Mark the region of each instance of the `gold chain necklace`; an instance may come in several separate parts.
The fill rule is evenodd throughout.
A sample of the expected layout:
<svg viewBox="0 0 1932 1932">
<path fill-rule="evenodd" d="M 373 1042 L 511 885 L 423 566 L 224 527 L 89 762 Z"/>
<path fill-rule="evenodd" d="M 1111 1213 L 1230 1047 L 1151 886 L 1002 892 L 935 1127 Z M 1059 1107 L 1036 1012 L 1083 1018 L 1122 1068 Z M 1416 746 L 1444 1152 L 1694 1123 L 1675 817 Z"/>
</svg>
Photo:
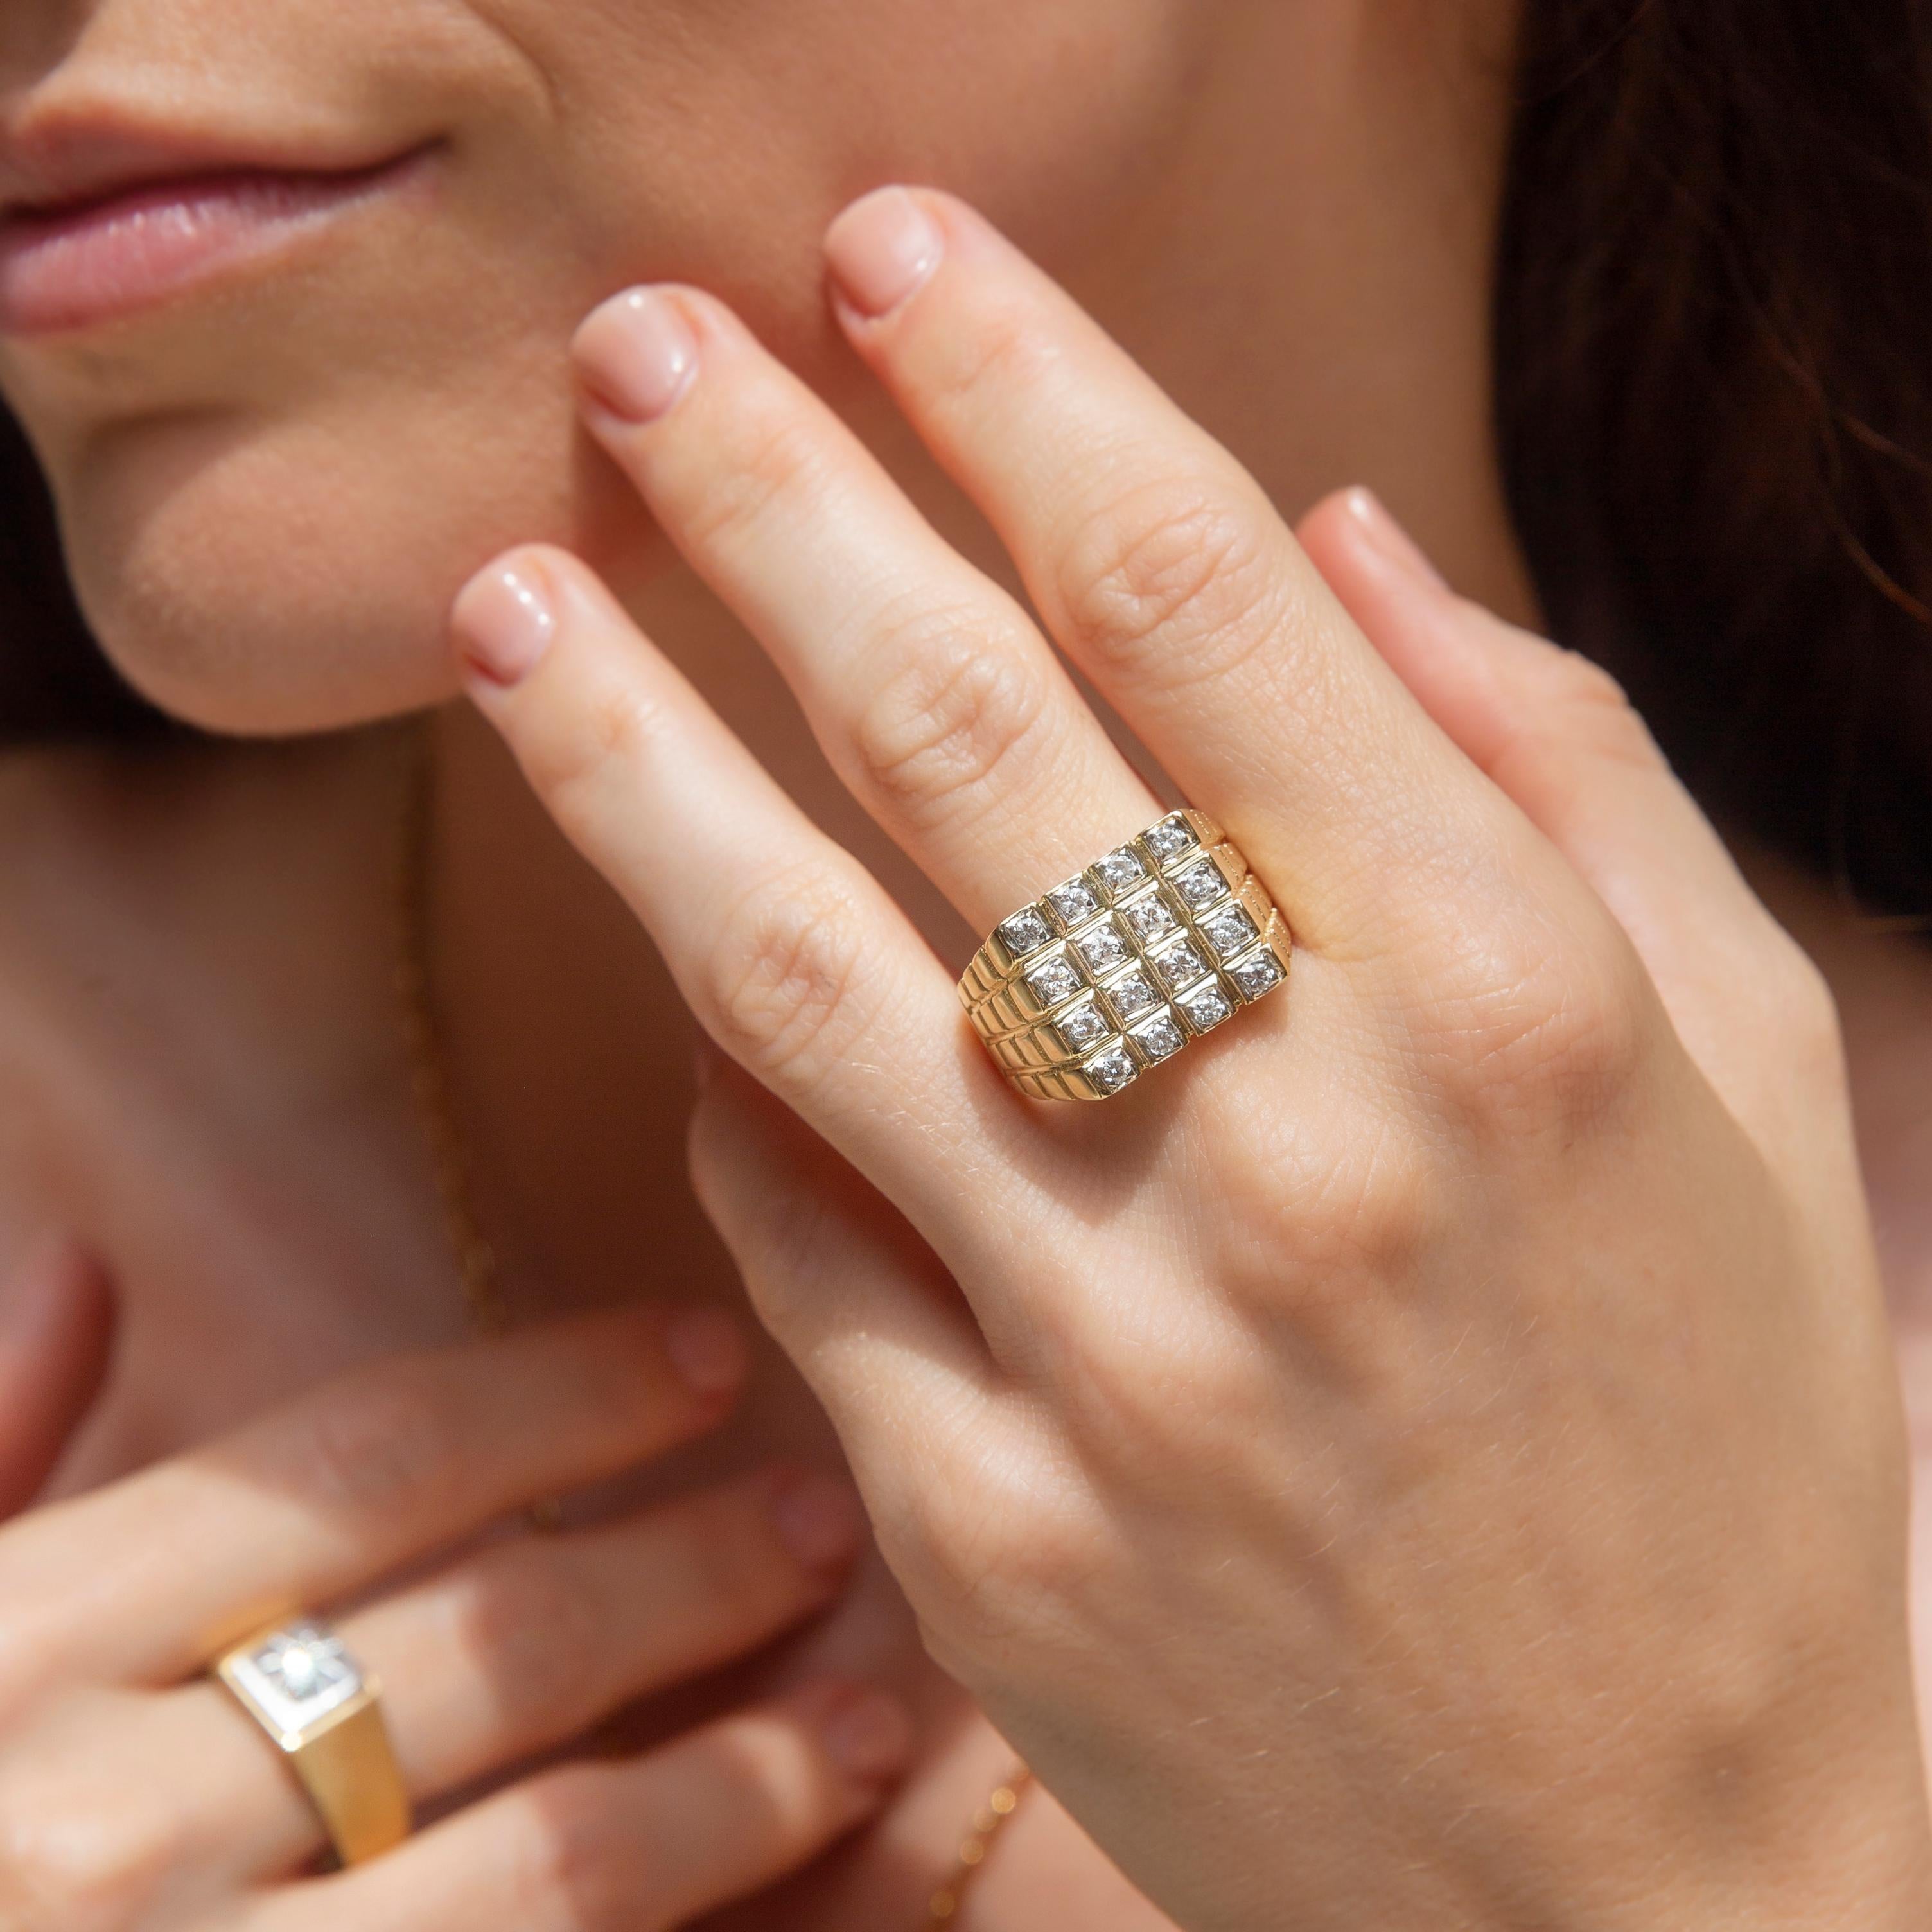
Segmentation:
<svg viewBox="0 0 1932 1932">
<path fill-rule="evenodd" d="M 478 1336 L 500 1336 L 512 1325 L 497 1253 L 482 1232 L 475 1209 L 468 1149 L 458 1124 L 448 1073 L 448 1058 L 435 1005 L 430 951 L 430 893 L 434 800 L 434 760 L 428 720 L 413 728 L 394 868 L 394 986 L 416 1113 L 430 1160 L 446 1240 L 461 1287 L 470 1328 Z M 995 1836 L 1017 1809 L 1033 1781 L 1028 1766 L 1016 1759 L 973 1818 L 956 1850 L 953 1870 L 928 1900 L 927 1928 L 950 1924 L 956 1918 L 969 1884 L 982 1866 Z M 532 1505 L 530 1520 L 539 1529 L 555 1529 L 561 1516 L 552 1500 Z"/>
</svg>

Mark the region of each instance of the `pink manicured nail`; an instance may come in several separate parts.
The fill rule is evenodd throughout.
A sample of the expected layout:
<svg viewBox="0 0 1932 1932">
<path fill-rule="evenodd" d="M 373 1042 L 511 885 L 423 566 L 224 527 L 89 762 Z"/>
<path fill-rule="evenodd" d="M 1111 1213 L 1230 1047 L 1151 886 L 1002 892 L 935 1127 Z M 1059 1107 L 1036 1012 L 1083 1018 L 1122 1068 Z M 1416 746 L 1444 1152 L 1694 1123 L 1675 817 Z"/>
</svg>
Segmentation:
<svg viewBox="0 0 1932 1932">
<path fill-rule="evenodd" d="M 548 590 L 535 567 L 526 560 L 488 566 L 464 586 L 452 609 L 451 628 L 458 650 L 470 668 L 493 683 L 506 687 L 515 686 L 535 669 L 550 644 L 556 628 Z"/>
<path fill-rule="evenodd" d="M 628 290 L 600 304 L 580 326 L 572 343 L 572 352 L 580 377 L 591 394 L 614 414 L 638 424 L 651 422 L 668 412 L 688 388 L 697 370 L 699 353 L 697 336 L 674 302 L 657 290 L 640 287 Z"/>
<path fill-rule="evenodd" d="M 822 1474 L 784 1472 L 778 1478 L 771 1509 L 779 1539 L 801 1564 L 813 1571 L 829 1572 L 842 1569 L 858 1546 L 863 1517 L 856 1500 L 847 1485 Z"/>
<path fill-rule="evenodd" d="M 696 1393 L 708 1398 L 729 1393 L 742 1384 L 749 1368 L 749 1351 L 742 1324 L 722 1310 L 705 1308 L 689 1310 L 675 1318 L 666 1330 L 664 1345 L 669 1359 L 687 1384 Z"/>
<path fill-rule="evenodd" d="M 1430 589 L 1447 590 L 1449 587 L 1446 579 L 1374 493 L 1366 488 L 1357 487 L 1347 491 L 1344 506 L 1384 560 L 1413 579 Z"/>
<path fill-rule="evenodd" d="M 881 1692 L 868 1690 L 849 1693 L 833 1706 L 824 1720 L 823 1733 L 829 1754 L 849 1775 L 868 1781 L 887 1778 L 903 1766 L 910 1751 L 914 1736 L 909 1714 L 898 1700 Z"/>
<path fill-rule="evenodd" d="M 825 237 L 824 248 L 832 275 L 848 301 L 864 316 L 880 318 L 904 302 L 932 274 L 944 253 L 944 241 L 937 226 L 904 188 L 892 187 L 875 190 L 850 205 L 833 221 Z"/>
</svg>

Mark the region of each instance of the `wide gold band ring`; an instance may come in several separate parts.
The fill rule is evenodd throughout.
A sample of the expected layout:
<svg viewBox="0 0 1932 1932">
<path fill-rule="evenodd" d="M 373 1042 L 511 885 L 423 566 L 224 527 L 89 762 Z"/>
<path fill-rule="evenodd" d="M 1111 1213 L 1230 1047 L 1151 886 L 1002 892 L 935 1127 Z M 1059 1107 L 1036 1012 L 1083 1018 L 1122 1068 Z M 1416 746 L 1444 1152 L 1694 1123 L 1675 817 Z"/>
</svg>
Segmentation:
<svg viewBox="0 0 1932 1932">
<path fill-rule="evenodd" d="M 356 1864 L 389 1850 L 408 1835 L 411 1826 L 410 1802 L 382 1719 L 379 1686 L 325 1627 L 305 1618 L 278 1626 L 230 1651 L 214 1665 L 214 1674 L 273 1741 L 303 1785 L 343 1865 Z"/>
<path fill-rule="evenodd" d="M 1041 1100 L 1097 1100 L 1109 1097 L 1286 981 L 1292 947 L 1288 926 L 1238 850 L 1206 815 L 1190 810 L 1174 813 L 1002 922 L 966 968 L 958 990 L 974 1028 L 1009 1079 L 1023 1092 Z"/>
</svg>

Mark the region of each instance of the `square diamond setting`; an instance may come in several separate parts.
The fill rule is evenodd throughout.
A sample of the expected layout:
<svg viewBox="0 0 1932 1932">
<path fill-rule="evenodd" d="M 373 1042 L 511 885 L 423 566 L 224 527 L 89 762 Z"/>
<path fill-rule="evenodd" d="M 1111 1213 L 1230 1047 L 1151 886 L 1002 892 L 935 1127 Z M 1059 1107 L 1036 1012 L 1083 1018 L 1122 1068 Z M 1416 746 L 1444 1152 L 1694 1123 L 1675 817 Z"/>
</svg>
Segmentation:
<svg viewBox="0 0 1932 1932">
<path fill-rule="evenodd" d="M 1058 916 L 1064 928 L 1071 928 L 1093 916 L 1102 909 L 1098 896 L 1084 878 L 1076 878 L 1054 888 L 1046 896 L 1048 902 Z"/>
<path fill-rule="evenodd" d="M 1090 971 L 1097 975 L 1125 963 L 1130 956 L 1128 943 L 1111 915 L 1080 934 L 1072 943 Z"/>
<path fill-rule="evenodd" d="M 1250 914 L 1241 907 L 1231 905 L 1202 919 L 1198 929 L 1218 958 L 1224 962 L 1240 952 L 1259 937 L 1258 930 Z"/>
<path fill-rule="evenodd" d="M 1117 900 L 1147 876 L 1145 868 L 1138 856 L 1130 848 L 1123 847 L 1102 858 L 1090 868 L 1112 898 Z"/>
<path fill-rule="evenodd" d="M 291 1742 L 322 1718 L 357 1696 L 363 1688 L 361 1674 L 339 1640 L 313 1624 L 302 1622 L 276 1630 L 225 1666 L 268 1724 Z"/>
<path fill-rule="evenodd" d="M 1057 1022 L 1057 1030 L 1068 1048 L 1076 1055 L 1092 1048 L 1114 1030 L 1095 1003 L 1089 1002 L 1073 1007 Z"/>
<path fill-rule="evenodd" d="M 1048 943 L 1054 935 L 1036 908 L 1029 907 L 1008 918 L 997 930 L 1009 953 L 1016 958 L 1023 958 Z"/>
<path fill-rule="evenodd" d="M 1105 990 L 1108 1004 L 1123 1026 L 1159 1004 L 1160 998 L 1145 973 L 1138 966 L 1112 981 Z"/>
<path fill-rule="evenodd" d="M 1074 998 L 1083 988 L 1083 980 L 1067 958 L 1058 953 L 1044 959 L 1028 970 L 1024 976 L 1027 984 L 1043 1009 L 1049 1010 Z"/>
<path fill-rule="evenodd" d="M 1084 1070 L 1089 1078 L 1103 1093 L 1111 1094 L 1125 1087 L 1135 1078 L 1139 1070 L 1136 1062 L 1124 1046 L 1116 1046 L 1098 1053 L 1086 1062 Z"/>
<path fill-rule="evenodd" d="M 1286 976 L 1280 964 L 1270 950 L 1263 948 L 1228 968 L 1228 974 L 1246 1001 L 1253 1002 L 1282 982 Z"/>
<path fill-rule="evenodd" d="M 1166 902 L 1157 892 L 1150 892 L 1122 907 L 1120 914 L 1143 946 L 1152 945 L 1178 930 L 1178 921 Z"/>
<path fill-rule="evenodd" d="M 1178 1053 L 1186 1045 L 1186 1035 L 1172 1014 L 1163 1010 L 1151 1020 L 1136 1028 L 1131 1036 L 1137 1051 L 1149 1066 L 1157 1064 Z"/>
<path fill-rule="evenodd" d="M 1205 1034 L 1230 1018 L 1234 1009 L 1217 983 L 1210 982 L 1178 1001 L 1192 1029 L 1196 1034 Z"/>
<path fill-rule="evenodd" d="M 1173 887 L 1190 909 L 1197 914 L 1226 894 L 1228 886 L 1219 868 L 1211 860 L 1204 858 L 1184 868 L 1172 879 Z"/>
<path fill-rule="evenodd" d="M 1142 836 L 1142 842 L 1158 862 L 1163 865 L 1197 846 L 1198 841 L 1184 818 L 1177 814 L 1165 820 Z"/>
<path fill-rule="evenodd" d="M 1202 977 L 1209 969 L 1198 951 L 1190 941 L 1183 939 L 1154 956 L 1155 968 L 1169 991 L 1178 991 Z"/>
</svg>

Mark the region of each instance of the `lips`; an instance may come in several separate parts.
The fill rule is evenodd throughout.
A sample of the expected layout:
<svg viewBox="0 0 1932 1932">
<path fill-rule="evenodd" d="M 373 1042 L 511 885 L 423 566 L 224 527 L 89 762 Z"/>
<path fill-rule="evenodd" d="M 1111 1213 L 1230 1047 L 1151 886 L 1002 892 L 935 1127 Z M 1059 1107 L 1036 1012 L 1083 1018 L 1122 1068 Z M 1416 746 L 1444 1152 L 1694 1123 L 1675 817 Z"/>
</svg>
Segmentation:
<svg viewBox="0 0 1932 1932">
<path fill-rule="evenodd" d="M 26 338 L 82 329 L 130 315 L 282 248 L 361 204 L 400 187 L 428 159 L 425 144 L 374 163 L 343 166 L 304 166 L 232 161 L 182 166 L 177 157 L 193 146 L 119 134 L 65 143 L 59 164 L 35 172 L 36 194 L 0 209 L 0 334 Z"/>
</svg>

